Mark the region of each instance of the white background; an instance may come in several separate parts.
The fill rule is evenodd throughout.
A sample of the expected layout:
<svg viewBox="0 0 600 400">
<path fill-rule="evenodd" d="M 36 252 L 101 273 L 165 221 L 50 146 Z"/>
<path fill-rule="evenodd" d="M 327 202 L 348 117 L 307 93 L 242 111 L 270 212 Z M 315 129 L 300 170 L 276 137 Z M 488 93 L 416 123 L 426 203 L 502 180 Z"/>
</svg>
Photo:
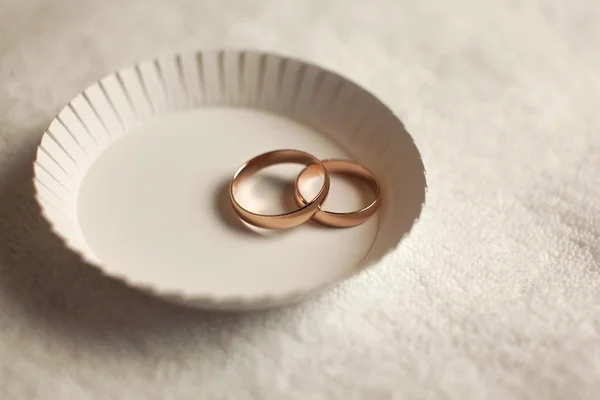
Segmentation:
<svg viewBox="0 0 600 400">
<path fill-rule="evenodd" d="M 0 5 L 0 395 L 1 399 L 209 399 L 213 398 L 302 399 L 593 399 L 600 390 L 600 131 L 600 3 L 593 0 L 567 2 L 563 0 L 351 1 L 346 0 L 186 1 L 107 0 L 103 1 L 3 1 Z M 422 153 L 430 189 L 421 220 L 389 261 L 316 299 L 291 309 L 250 315 L 214 315 L 178 308 L 141 295 L 79 266 L 77 258 L 64 251 L 38 216 L 31 188 L 31 161 L 43 130 L 63 105 L 92 81 L 136 60 L 204 47 L 226 47 L 267 49 L 304 58 L 341 72 L 373 91 L 401 117 Z"/>
</svg>

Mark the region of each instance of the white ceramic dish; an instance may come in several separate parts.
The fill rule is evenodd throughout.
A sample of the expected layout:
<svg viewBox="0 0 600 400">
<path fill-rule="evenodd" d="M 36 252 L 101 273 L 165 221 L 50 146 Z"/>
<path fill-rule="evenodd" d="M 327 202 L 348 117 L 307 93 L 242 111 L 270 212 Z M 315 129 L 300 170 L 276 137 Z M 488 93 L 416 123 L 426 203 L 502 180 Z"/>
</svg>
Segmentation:
<svg viewBox="0 0 600 400">
<path fill-rule="evenodd" d="M 95 83 L 70 102 L 51 123 L 40 144 L 35 165 L 35 186 L 42 213 L 68 248 L 80 254 L 87 263 L 129 284 L 170 300 L 204 308 L 221 309 L 264 308 L 294 302 L 376 263 L 396 247 L 418 218 L 425 198 L 425 175 L 419 152 L 398 118 L 374 96 L 343 77 L 307 63 L 272 54 L 236 51 L 216 51 L 185 54 L 141 63 L 121 70 Z M 372 220 L 356 228 L 328 229 L 310 223 L 291 230 L 261 234 L 248 230 L 234 217 L 227 198 L 227 182 L 240 164 L 260 153 L 281 148 L 296 148 L 323 158 L 352 158 L 369 168 L 380 178 L 383 188 L 382 208 Z M 270 212 L 286 210 L 290 183 L 302 167 L 270 167 L 239 194 L 253 210 Z M 361 204 L 360 193 L 350 183 L 334 179 L 326 208 L 346 211 Z"/>
</svg>

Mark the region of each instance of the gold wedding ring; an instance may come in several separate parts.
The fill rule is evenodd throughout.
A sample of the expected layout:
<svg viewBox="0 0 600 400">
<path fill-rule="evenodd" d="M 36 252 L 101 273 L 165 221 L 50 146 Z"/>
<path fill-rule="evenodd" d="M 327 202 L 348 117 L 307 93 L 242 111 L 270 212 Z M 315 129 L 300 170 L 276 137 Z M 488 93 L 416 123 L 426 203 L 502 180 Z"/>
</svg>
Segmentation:
<svg viewBox="0 0 600 400">
<path fill-rule="evenodd" d="M 356 226 L 366 222 L 380 208 L 380 185 L 374 174 L 360 164 L 346 160 L 331 159 L 322 161 L 321 165 L 314 164 L 308 166 L 297 176 L 295 184 L 295 199 L 299 206 L 309 204 L 300 191 L 300 186 L 307 181 L 318 175 L 323 175 L 327 180 L 327 175 L 323 174 L 321 167 L 322 164 L 328 173 L 335 173 L 344 174 L 362 179 L 369 184 L 374 193 L 374 199 L 365 207 L 359 210 L 352 212 L 346 212 L 342 213 L 327 211 L 322 208 L 321 203 L 317 205 L 318 209 L 312 218 L 319 223 L 326 226 L 344 228 Z"/>
<path fill-rule="evenodd" d="M 277 150 L 262 154 L 248 161 L 237 170 L 230 182 L 229 194 L 234 210 L 240 219 L 254 226 L 271 229 L 287 229 L 301 224 L 310 220 L 319 209 L 320 204 L 326 199 L 330 186 L 329 176 L 326 169 L 320 160 L 308 153 L 296 150 Z M 316 196 L 310 201 L 306 200 L 299 204 L 300 208 L 288 213 L 272 215 L 254 213 L 241 206 L 236 199 L 235 195 L 240 185 L 260 170 L 273 165 L 284 163 L 292 163 L 305 165 L 312 170 L 318 171 L 324 179 L 322 187 Z"/>
</svg>

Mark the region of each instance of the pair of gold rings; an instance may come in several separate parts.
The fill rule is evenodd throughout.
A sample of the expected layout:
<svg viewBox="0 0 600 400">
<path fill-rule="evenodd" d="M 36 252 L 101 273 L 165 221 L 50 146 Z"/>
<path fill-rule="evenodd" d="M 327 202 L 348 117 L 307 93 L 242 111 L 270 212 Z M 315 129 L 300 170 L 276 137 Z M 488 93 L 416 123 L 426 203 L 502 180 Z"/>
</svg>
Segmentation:
<svg viewBox="0 0 600 400">
<path fill-rule="evenodd" d="M 306 152 L 295 150 L 277 150 L 262 154 L 250 160 L 241 166 L 230 180 L 229 195 L 232 206 L 238 217 L 247 223 L 261 228 L 274 229 L 286 229 L 294 227 L 313 219 L 320 224 L 332 227 L 345 228 L 360 225 L 373 216 L 380 206 L 380 185 L 374 174 L 361 165 L 352 161 L 335 159 L 321 160 Z M 241 184 L 259 171 L 267 167 L 284 163 L 290 163 L 301 164 L 306 166 L 299 174 L 295 181 L 294 197 L 299 208 L 288 213 L 272 215 L 254 213 L 241 206 L 236 199 L 236 193 Z M 369 184 L 374 193 L 374 199 L 365 207 L 357 211 L 341 213 L 328 211 L 321 208 L 328 195 L 330 187 L 329 173 L 345 174 L 360 178 Z M 308 200 L 300 193 L 300 185 L 320 174 L 324 178 L 322 186 L 316 196 L 312 200 Z"/>
</svg>

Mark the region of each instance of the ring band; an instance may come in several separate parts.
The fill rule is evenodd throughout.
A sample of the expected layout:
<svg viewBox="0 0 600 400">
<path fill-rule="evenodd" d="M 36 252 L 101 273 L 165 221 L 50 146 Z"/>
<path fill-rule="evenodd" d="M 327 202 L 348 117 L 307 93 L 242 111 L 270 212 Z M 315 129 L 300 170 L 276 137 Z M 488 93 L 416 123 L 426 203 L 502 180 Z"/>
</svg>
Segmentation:
<svg viewBox="0 0 600 400">
<path fill-rule="evenodd" d="M 330 173 L 341 173 L 361 178 L 368 182 L 375 194 L 375 199 L 367 206 L 357 211 L 341 213 L 327 211 L 323 210 L 319 202 L 318 209 L 313 218 L 314 220 L 323 225 L 341 228 L 353 227 L 362 224 L 372 217 L 375 212 L 379 209 L 380 203 L 380 185 L 374 174 L 360 164 L 346 160 L 341 160 L 332 159 L 322 161 L 326 171 Z M 307 201 L 300 192 L 300 185 L 321 172 L 310 164 L 300 173 L 296 179 L 295 186 L 295 196 L 296 202 L 300 205 L 307 204 Z"/>
<path fill-rule="evenodd" d="M 235 212 L 242 220 L 252 225 L 263 228 L 274 229 L 287 229 L 301 224 L 311 219 L 318 210 L 320 204 L 326 199 L 330 186 L 329 176 L 322 162 L 311 154 L 305 152 L 294 150 L 277 150 L 262 154 L 250 160 L 240 167 L 231 179 L 229 190 L 230 199 Z M 282 214 L 270 215 L 253 213 L 240 205 L 235 198 L 235 194 L 240 184 L 259 171 L 269 166 L 284 163 L 291 163 L 302 164 L 315 169 L 324 177 L 323 185 L 314 199 L 298 204 L 300 208 L 294 211 Z"/>
</svg>

